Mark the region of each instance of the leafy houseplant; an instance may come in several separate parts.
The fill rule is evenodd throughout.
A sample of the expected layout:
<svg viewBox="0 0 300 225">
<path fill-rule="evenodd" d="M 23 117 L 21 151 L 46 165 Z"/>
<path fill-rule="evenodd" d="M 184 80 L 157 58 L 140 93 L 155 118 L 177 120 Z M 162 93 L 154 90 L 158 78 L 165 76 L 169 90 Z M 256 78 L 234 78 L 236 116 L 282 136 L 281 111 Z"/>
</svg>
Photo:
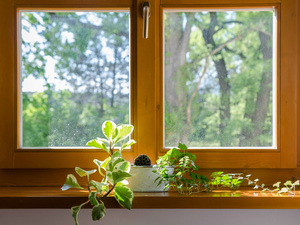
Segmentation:
<svg viewBox="0 0 300 225">
<path fill-rule="evenodd" d="M 160 173 L 161 177 L 157 179 L 159 186 L 163 180 L 166 184 L 165 188 L 169 188 L 178 192 L 181 194 L 189 194 L 201 192 L 209 192 L 214 190 L 212 189 L 228 188 L 232 190 L 237 190 L 244 181 L 247 180 L 249 181 L 249 175 L 246 176 L 242 173 L 225 173 L 221 171 L 214 172 L 210 175 L 210 179 L 209 179 L 203 175 L 198 174 L 199 166 L 195 165 L 196 155 L 192 154 L 187 151 L 188 147 L 186 145 L 179 143 L 178 149 L 174 148 L 170 150 L 164 155 L 160 157 L 157 161 L 157 169 L 152 172 L 156 173 Z M 174 173 L 170 175 L 168 167 L 174 167 Z"/>
<path fill-rule="evenodd" d="M 232 190 L 237 190 L 240 186 L 247 178 L 248 174 L 245 178 L 243 175 L 243 173 L 229 173 L 227 174 L 221 171 L 216 171 L 218 172 L 214 172 L 211 174 L 211 178 L 212 178 L 210 182 L 211 186 L 212 186 L 217 189 L 225 187 L 229 188 Z"/>
<path fill-rule="evenodd" d="M 237 190 L 243 182 L 247 181 L 249 185 L 254 185 L 253 189 L 260 189 L 264 192 L 274 192 L 278 194 L 284 194 L 295 195 L 296 191 L 296 186 L 300 186 L 300 179 L 293 182 L 289 180 L 285 182 L 283 187 L 280 186 L 281 182 L 273 183 L 273 189 L 267 188 L 264 184 L 258 185 L 259 179 L 250 180 L 251 174 L 237 173 L 225 173 L 221 171 L 214 172 L 210 175 L 210 179 L 202 175 L 197 174 L 199 167 L 195 165 L 196 155 L 187 152 L 187 146 L 183 144 L 179 143 L 178 149 L 174 148 L 170 150 L 164 155 L 157 160 L 157 168 L 152 172 L 161 174 L 157 179 L 158 185 L 162 182 L 166 182 L 165 189 L 169 188 L 178 192 L 181 194 L 189 194 L 201 192 L 209 192 L 218 189 L 228 188 L 232 190 Z M 169 166 L 174 167 L 174 173 L 170 174 L 168 170 Z"/>
<path fill-rule="evenodd" d="M 78 225 L 78 214 L 80 209 L 85 205 L 89 203 L 93 206 L 92 211 L 92 218 L 94 221 L 99 220 L 105 216 L 106 212 L 105 206 L 102 200 L 108 196 L 114 189 L 114 196 L 120 205 L 127 209 L 131 209 L 133 197 L 133 192 L 127 185 L 126 179 L 132 176 L 129 171 L 131 167 L 129 162 L 123 159 L 122 154 L 122 150 L 136 143 L 134 140 L 130 140 L 122 145 L 118 151 L 115 151 L 116 144 L 128 137 L 133 132 L 134 126 L 125 124 L 118 126 L 113 121 L 105 121 L 102 126 L 102 132 L 107 139 L 99 138 L 91 140 L 85 145 L 98 148 L 107 152 L 109 156 L 103 161 L 95 159 L 94 162 L 98 167 L 98 171 L 103 178 L 101 181 L 90 180 L 90 175 L 96 172 L 96 169 L 87 171 L 78 167 L 75 168 L 75 172 L 81 177 L 87 176 L 87 190 L 89 191 L 88 200 L 80 205 L 71 208 L 72 217 L 74 218 L 76 225 Z M 64 185 L 60 188 L 64 191 L 71 188 L 84 189 L 83 187 L 79 185 L 76 178 L 73 174 L 69 174 Z"/>
<path fill-rule="evenodd" d="M 174 148 L 168 151 L 165 155 L 160 157 L 157 161 L 157 169 L 152 171 L 155 173 L 159 173 L 161 176 L 157 178 L 158 186 L 163 182 L 167 182 L 165 188 L 169 188 L 173 190 L 177 191 L 182 194 L 186 193 L 189 194 L 204 191 L 210 191 L 209 180 L 205 176 L 195 173 L 200 167 L 195 165 L 196 155 L 187 152 L 187 146 L 183 144 L 179 143 L 178 149 Z M 171 174 L 169 174 L 169 167 L 174 167 L 174 172 Z"/>
</svg>

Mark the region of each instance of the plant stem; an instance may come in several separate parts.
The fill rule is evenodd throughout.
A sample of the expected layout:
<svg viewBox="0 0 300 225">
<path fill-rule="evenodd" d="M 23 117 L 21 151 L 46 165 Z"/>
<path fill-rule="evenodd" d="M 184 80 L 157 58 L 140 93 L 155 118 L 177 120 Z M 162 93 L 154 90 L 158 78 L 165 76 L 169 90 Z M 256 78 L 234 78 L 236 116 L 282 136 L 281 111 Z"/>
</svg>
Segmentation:
<svg viewBox="0 0 300 225">
<path fill-rule="evenodd" d="M 113 154 L 113 150 L 111 144 L 111 142 L 109 142 L 109 145 L 111 157 Z"/>
<path fill-rule="evenodd" d="M 91 201 L 89 200 L 87 200 L 87 201 L 83 203 L 80 205 L 81 207 L 85 205 Z"/>
<path fill-rule="evenodd" d="M 104 195 L 99 199 L 101 200 L 108 196 L 114 188 L 116 185 L 115 183 L 110 190 Z"/>
<path fill-rule="evenodd" d="M 87 175 L 88 187 L 89 194 L 91 191 L 89 179 L 89 175 Z"/>
</svg>

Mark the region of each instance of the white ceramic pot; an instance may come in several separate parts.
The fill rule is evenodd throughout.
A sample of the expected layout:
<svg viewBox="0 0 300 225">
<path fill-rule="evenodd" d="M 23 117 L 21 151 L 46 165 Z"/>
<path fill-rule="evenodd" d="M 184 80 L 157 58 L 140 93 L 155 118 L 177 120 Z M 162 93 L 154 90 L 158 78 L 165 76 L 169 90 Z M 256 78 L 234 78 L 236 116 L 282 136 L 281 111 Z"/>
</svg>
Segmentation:
<svg viewBox="0 0 300 225">
<path fill-rule="evenodd" d="M 159 177 L 159 173 L 153 173 L 153 170 L 157 169 L 150 166 L 131 166 L 131 168 L 130 173 L 134 175 L 133 176 L 127 179 L 129 183 L 128 186 L 135 192 L 158 192 L 169 191 L 167 190 L 163 190 L 166 184 L 167 183 L 163 182 L 158 186 L 157 187 L 158 182 L 155 182 L 156 178 Z M 174 169 L 173 167 L 168 167 L 169 175 L 173 174 Z"/>
</svg>

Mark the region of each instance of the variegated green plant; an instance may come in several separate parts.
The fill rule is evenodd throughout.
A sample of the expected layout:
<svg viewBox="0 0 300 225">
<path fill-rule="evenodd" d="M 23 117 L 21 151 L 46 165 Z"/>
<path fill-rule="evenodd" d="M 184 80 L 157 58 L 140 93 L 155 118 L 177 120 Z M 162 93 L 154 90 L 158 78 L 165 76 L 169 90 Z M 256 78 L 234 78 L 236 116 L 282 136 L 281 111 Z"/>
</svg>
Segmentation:
<svg viewBox="0 0 300 225">
<path fill-rule="evenodd" d="M 116 151 L 115 148 L 116 144 L 130 136 L 134 128 L 132 125 L 125 124 L 118 126 L 113 121 L 105 121 L 102 126 L 102 131 L 106 139 L 98 138 L 89 141 L 86 145 L 106 151 L 108 153 L 109 157 L 102 161 L 95 159 L 94 162 L 98 167 L 98 172 L 103 177 L 101 181 L 90 180 L 90 175 L 97 172 L 97 169 L 87 171 L 78 167 L 75 168 L 75 172 L 81 177 L 87 177 L 87 190 L 89 191 L 88 200 L 80 205 L 71 208 L 72 217 L 74 218 L 76 225 L 78 225 L 78 214 L 80 209 L 85 205 L 89 203 L 92 205 L 92 218 L 94 221 L 99 220 L 105 216 L 106 210 L 103 200 L 106 197 L 114 190 L 114 196 L 120 205 L 127 209 L 131 209 L 133 197 L 133 192 L 126 184 L 128 183 L 125 178 L 131 177 L 130 170 L 130 163 L 122 158 L 122 150 L 136 143 L 132 139 L 125 143 Z M 84 189 L 83 187 L 79 185 L 76 178 L 73 174 L 69 174 L 64 185 L 60 188 L 64 191 L 71 188 Z"/>
<path fill-rule="evenodd" d="M 264 185 L 266 184 L 259 184 L 259 179 L 256 179 L 252 181 L 250 178 L 251 174 L 248 174 L 246 177 L 247 182 L 248 180 L 248 185 L 254 185 L 254 189 L 261 189 L 262 192 L 271 192 L 279 194 L 284 194 L 295 195 L 296 193 L 296 186 L 300 186 L 300 180 L 293 181 L 289 180 L 282 184 L 285 186 L 281 186 L 281 182 L 279 181 L 273 184 L 273 188 L 269 188 Z"/>
</svg>

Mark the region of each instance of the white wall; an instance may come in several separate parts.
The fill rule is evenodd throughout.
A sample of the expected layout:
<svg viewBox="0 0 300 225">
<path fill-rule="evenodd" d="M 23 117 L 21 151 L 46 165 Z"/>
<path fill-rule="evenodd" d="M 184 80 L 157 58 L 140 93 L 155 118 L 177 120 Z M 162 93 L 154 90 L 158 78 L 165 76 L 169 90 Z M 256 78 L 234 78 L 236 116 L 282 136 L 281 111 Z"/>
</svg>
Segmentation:
<svg viewBox="0 0 300 225">
<path fill-rule="evenodd" d="M 237 209 L 165 209 L 137 209 L 129 211 L 124 209 L 109 209 L 105 218 L 99 222 L 93 222 L 90 215 L 91 211 L 86 209 L 80 211 L 79 218 L 80 225 L 94 225 L 98 224 L 107 225 L 176 225 L 229 225 L 271 225 L 300 224 L 300 209 L 292 210 L 261 210 L 255 209 L 251 210 Z M 0 225 L 75 225 L 68 209 L 13 209 L 0 209 Z"/>
</svg>

